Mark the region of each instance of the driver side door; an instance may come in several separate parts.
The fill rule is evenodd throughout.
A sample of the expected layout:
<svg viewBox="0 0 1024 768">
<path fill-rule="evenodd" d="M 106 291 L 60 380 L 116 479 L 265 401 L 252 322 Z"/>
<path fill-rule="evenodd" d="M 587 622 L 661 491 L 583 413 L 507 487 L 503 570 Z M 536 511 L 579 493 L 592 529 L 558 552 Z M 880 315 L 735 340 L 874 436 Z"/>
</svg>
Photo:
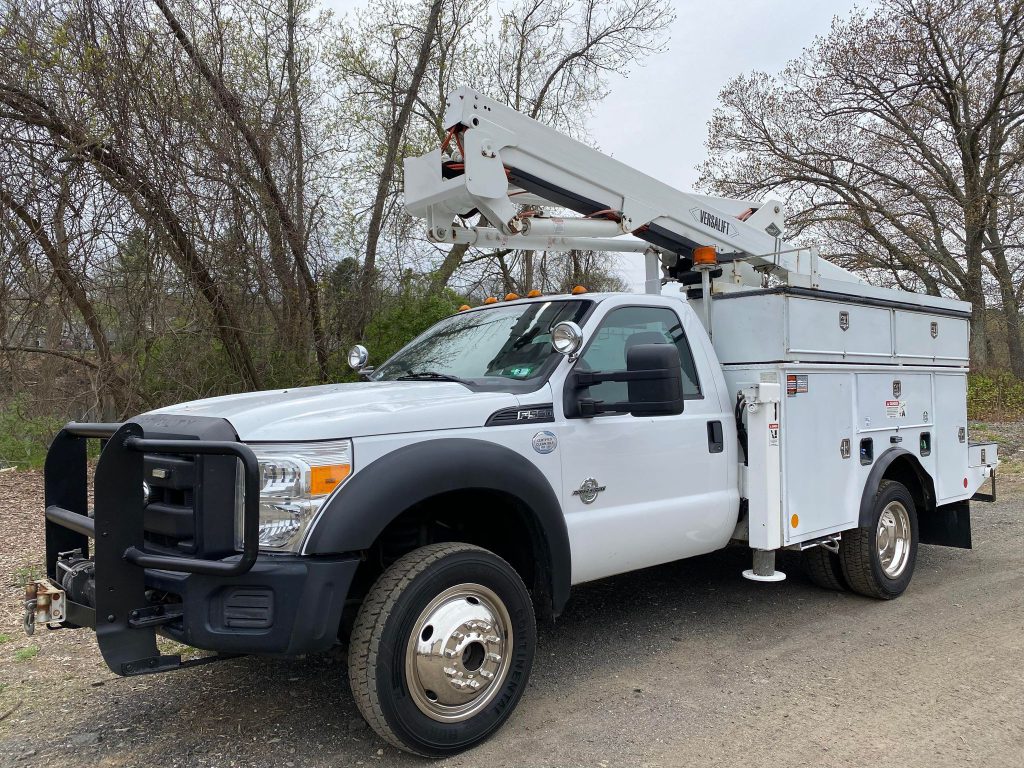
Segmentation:
<svg viewBox="0 0 1024 768">
<path fill-rule="evenodd" d="M 641 417 L 624 414 L 606 414 L 588 418 L 566 418 L 562 435 L 562 500 L 572 549 L 572 582 L 577 583 L 712 551 L 726 544 L 737 520 L 731 506 L 737 494 L 728 492 L 728 453 L 721 444 L 725 415 L 716 395 L 706 396 L 704 389 L 715 385 L 705 370 L 702 382 L 681 317 L 669 306 L 619 306 L 608 311 L 573 367 L 580 370 L 626 371 L 626 351 L 635 344 L 674 343 L 680 354 L 685 402 L 683 414 Z M 583 392 L 565 391 L 566 398 L 582 395 L 607 402 L 628 401 L 628 388 L 625 382 L 602 382 Z M 712 438 L 712 422 L 718 422 L 718 445 Z M 571 376 L 564 386 L 572 388 Z"/>
</svg>

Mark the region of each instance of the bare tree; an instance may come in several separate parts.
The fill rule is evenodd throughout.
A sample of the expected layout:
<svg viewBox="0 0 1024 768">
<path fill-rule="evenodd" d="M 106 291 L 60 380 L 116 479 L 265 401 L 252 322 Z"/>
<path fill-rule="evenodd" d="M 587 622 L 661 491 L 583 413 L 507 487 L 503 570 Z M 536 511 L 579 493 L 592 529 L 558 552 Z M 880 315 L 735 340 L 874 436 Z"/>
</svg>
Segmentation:
<svg viewBox="0 0 1024 768">
<path fill-rule="evenodd" d="M 822 240 L 829 253 L 845 264 L 904 287 L 955 296 L 973 303 L 971 358 L 982 367 L 991 361 L 986 308 L 995 299 L 1006 319 L 1009 359 L 1018 376 L 1024 376 L 1016 271 L 1007 257 L 1007 230 L 1010 178 L 1019 176 L 1022 158 L 1019 136 L 1024 127 L 1024 3 L 1019 0 L 884 0 L 873 12 L 859 11 L 839 22 L 775 78 L 758 72 L 737 77 L 724 88 L 709 128 L 709 159 L 702 168 L 702 185 L 718 193 L 747 197 L 781 190 L 794 210 L 790 223 L 793 233 Z M 986 283 L 990 276 L 999 287 L 993 294 Z"/>
</svg>

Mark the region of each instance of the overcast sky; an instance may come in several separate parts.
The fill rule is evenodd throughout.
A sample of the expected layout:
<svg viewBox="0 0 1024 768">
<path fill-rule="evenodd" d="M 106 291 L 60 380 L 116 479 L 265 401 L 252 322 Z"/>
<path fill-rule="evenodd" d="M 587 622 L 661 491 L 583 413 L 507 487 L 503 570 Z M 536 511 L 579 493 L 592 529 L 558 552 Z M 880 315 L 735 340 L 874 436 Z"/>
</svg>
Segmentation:
<svg viewBox="0 0 1024 768">
<path fill-rule="evenodd" d="M 846 16 L 856 4 L 851 0 L 720 0 L 712 1 L 682 0 L 675 3 L 677 15 L 666 51 L 646 59 L 645 65 L 611 80 L 609 94 L 596 110 L 589 131 L 602 150 L 648 174 L 684 190 L 691 189 L 697 178 L 696 166 L 705 158 L 706 127 L 720 89 L 733 75 L 753 70 L 777 72 L 818 36 L 827 32 L 834 16 Z M 366 5 L 358 0 L 324 0 L 325 6 L 341 11 Z M 623 274 L 633 284 L 643 281 L 642 265 L 624 264 Z"/>
</svg>

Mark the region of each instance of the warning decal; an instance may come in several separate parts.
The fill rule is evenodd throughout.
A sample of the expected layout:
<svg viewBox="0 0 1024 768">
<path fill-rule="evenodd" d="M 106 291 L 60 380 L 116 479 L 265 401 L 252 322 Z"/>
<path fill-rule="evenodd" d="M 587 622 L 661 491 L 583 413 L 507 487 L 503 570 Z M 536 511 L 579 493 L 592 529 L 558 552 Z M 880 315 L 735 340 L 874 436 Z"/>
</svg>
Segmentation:
<svg viewBox="0 0 1024 768">
<path fill-rule="evenodd" d="M 808 392 L 808 376 L 805 374 L 791 374 L 787 376 L 787 397 L 793 397 L 798 394 Z"/>
<path fill-rule="evenodd" d="M 906 401 L 898 400 L 885 400 L 885 410 L 887 418 L 902 418 L 906 417 Z"/>
<path fill-rule="evenodd" d="M 779 423 L 771 423 L 768 425 L 769 431 L 769 444 L 772 446 L 779 446 Z"/>
</svg>

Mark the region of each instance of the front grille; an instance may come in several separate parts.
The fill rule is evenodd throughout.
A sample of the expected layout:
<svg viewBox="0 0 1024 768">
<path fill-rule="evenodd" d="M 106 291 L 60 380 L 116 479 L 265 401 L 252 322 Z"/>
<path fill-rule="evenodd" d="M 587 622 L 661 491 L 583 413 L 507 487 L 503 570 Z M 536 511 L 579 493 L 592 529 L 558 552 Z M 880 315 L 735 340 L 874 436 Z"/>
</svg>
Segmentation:
<svg viewBox="0 0 1024 768">
<path fill-rule="evenodd" d="M 144 521 L 146 542 L 157 547 L 191 553 L 196 552 L 196 477 L 199 459 L 189 457 L 154 454 L 145 454 L 144 459 L 144 481 L 149 489 Z"/>
<path fill-rule="evenodd" d="M 144 480 L 149 491 L 144 516 L 144 538 L 147 549 L 157 553 L 178 554 L 206 557 L 222 557 L 235 552 L 235 496 L 237 461 L 234 457 L 217 455 L 188 456 L 147 453 L 144 457 Z"/>
</svg>

